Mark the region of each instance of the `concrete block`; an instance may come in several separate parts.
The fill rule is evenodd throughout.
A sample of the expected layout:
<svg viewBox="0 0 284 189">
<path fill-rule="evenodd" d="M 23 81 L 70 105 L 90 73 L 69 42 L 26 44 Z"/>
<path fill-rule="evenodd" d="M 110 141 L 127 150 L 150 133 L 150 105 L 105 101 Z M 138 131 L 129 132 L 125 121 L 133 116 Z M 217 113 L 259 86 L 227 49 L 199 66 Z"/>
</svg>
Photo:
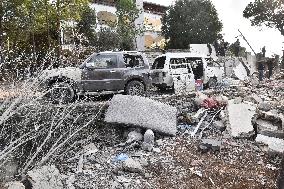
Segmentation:
<svg viewBox="0 0 284 189">
<path fill-rule="evenodd" d="M 148 98 L 136 96 L 122 95 L 116 95 L 110 102 L 110 104 L 105 116 L 105 121 L 111 123 L 117 123 L 129 125 L 133 125 L 141 127 L 147 129 L 151 129 L 158 132 L 170 135 L 175 136 L 177 131 L 177 109 L 171 106 Z"/>
<path fill-rule="evenodd" d="M 284 152 L 284 140 L 282 139 L 266 136 L 259 134 L 258 134 L 255 140 L 256 142 L 261 143 L 262 143 L 268 146 L 268 150 L 273 152 L 282 153 Z"/>
<path fill-rule="evenodd" d="M 253 105 L 244 103 L 238 104 L 234 104 L 234 100 L 230 100 L 228 105 L 229 123 L 231 135 L 236 138 L 249 138 L 253 136 L 254 134 L 254 129 L 252 123 L 252 119 L 254 116 L 256 112 L 256 107 Z"/>
</svg>

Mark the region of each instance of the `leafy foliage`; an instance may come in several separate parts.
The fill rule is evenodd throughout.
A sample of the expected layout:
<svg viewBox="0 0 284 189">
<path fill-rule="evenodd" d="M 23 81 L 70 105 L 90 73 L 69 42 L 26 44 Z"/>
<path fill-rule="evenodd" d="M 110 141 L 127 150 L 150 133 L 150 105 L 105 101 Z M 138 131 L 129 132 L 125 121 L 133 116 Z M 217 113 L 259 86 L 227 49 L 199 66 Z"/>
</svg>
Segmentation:
<svg viewBox="0 0 284 189">
<path fill-rule="evenodd" d="M 281 35 L 284 35 L 284 4 L 283 0 L 256 0 L 253 2 L 249 3 L 243 12 L 243 16 L 246 18 L 250 19 L 252 25 L 254 26 L 258 26 L 265 25 L 265 26 L 278 29 L 281 33 Z"/>
<path fill-rule="evenodd" d="M 21 52 L 24 51 L 28 53 L 40 54 L 46 52 L 48 48 L 53 48 L 60 45 L 60 29 L 62 22 L 75 21 L 79 21 L 83 12 L 88 4 L 90 0 L 68 0 L 64 1 L 56 0 L 48 1 L 50 0 L 12 0 L 14 1 L 4 0 L 1 5 L 1 14 L 0 14 L 2 22 L 0 25 L 0 36 L 4 36 L 1 41 L 5 44 L 6 48 L 16 49 L 17 46 Z"/>
<path fill-rule="evenodd" d="M 102 28 L 97 32 L 97 36 L 96 47 L 98 51 L 102 51 L 115 50 L 120 48 L 119 38 L 119 34 L 114 30 L 110 28 Z"/>
<path fill-rule="evenodd" d="M 116 14 L 118 18 L 117 29 L 117 33 L 118 33 L 120 37 L 119 41 L 120 45 L 119 45 L 121 50 L 133 50 L 134 46 L 134 38 L 142 32 L 142 28 L 139 28 L 135 27 L 135 21 L 139 16 L 141 10 L 137 8 L 135 3 L 134 0 L 118 0 L 116 4 L 116 8 L 117 8 Z"/>
<path fill-rule="evenodd" d="M 95 45 L 96 37 L 96 30 L 95 32 L 96 24 L 96 15 L 95 11 L 88 6 L 86 6 L 83 11 L 81 17 L 80 21 L 78 22 L 77 27 L 79 33 L 84 35 L 87 39 L 88 41 L 88 45 L 94 46 Z"/>
<path fill-rule="evenodd" d="M 175 5 L 169 7 L 168 12 L 164 16 L 162 22 L 163 24 L 162 29 L 162 33 L 165 35 L 166 39 L 171 39 L 168 43 L 168 48 L 184 49 L 188 48 L 189 44 L 201 44 L 212 43 L 217 37 L 222 28 L 222 24 L 219 20 L 217 12 L 210 0 L 178 0 Z"/>
</svg>

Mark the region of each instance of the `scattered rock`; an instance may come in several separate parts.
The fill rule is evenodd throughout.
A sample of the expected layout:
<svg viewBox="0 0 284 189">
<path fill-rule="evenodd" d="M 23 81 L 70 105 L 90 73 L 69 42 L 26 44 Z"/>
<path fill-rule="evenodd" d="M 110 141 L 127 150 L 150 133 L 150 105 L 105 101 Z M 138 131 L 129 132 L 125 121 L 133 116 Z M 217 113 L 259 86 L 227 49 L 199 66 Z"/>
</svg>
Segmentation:
<svg viewBox="0 0 284 189">
<path fill-rule="evenodd" d="M 144 137 L 144 141 L 143 142 L 154 145 L 154 144 L 155 140 L 154 142 L 155 137 L 154 132 L 150 129 L 149 129 L 145 132 Z"/>
<path fill-rule="evenodd" d="M 226 130 L 226 127 L 222 121 L 215 121 L 213 124 L 214 127 L 222 132 Z"/>
<path fill-rule="evenodd" d="M 152 130 L 148 129 L 145 133 L 144 136 L 144 140 L 142 144 L 142 149 L 146 151 L 152 151 L 154 146 L 154 137 L 155 139 L 154 132 Z"/>
<path fill-rule="evenodd" d="M 203 139 L 201 142 L 200 146 L 199 144 L 199 149 L 203 152 L 208 152 L 210 150 L 215 151 L 213 152 L 220 151 L 222 142 L 214 139 Z"/>
<path fill-rule="evenodd" d="M 5 183 L 5 187 L 7 187 L 7 189 L 25 189 L 25 185 L 24 187 L 23 183 L 16 181 L 14 182 L 10 182 L 6 184 Z"/>
<path fill-rule="evenodd" d="M 105 116 L 105 121 L 111 123 L 122 123 L 128 125 L 134 125 L 142 127 L 142 128 L 151 129 L 161 133 L 170 135 L 175 136 L 177 131 L 176 124 L 177 126 L 177 109 L 171 106 L 148 98 L 136 96 L 124 95 L 115 95 L 111 101 L 108 109 Z"/>
<path fill-rule="evenodd" d="M 44 166 L 37 169 L 32 170 L 27 172 L 27 178 L 31 184 L 33 189 L 63 189 L 62 178 L 62 177 L 58 169 L 53 165 L 49 166 Z"/>
<path fill-rule="evenodd" d="M 272 109 L 272 105 L 270 103 L 264 102 L 262 102 L 258 104 L 258 109 L 264 111 L 268 112 L 269 111 Z"/>
<path fill-rule="evenodd" d="M 132 158 L 128 158 L 128 159 L 124 161 L 123 166 L 124 170 L 127 171 L 135 173 L 142 173 L 143 171 L 143 169 L 141 165 L 138 161 L 133 160 Z"/>
<path fill-rule="evenodd" d="M 126 144 L 131 144 L 129 143 L 135 142 L 142 141 L 143 137 L 143 135 L 137 130 L 133 130 L 135 131 L 131 131 L 128 135 L 127 139 Z"/>
</svg>

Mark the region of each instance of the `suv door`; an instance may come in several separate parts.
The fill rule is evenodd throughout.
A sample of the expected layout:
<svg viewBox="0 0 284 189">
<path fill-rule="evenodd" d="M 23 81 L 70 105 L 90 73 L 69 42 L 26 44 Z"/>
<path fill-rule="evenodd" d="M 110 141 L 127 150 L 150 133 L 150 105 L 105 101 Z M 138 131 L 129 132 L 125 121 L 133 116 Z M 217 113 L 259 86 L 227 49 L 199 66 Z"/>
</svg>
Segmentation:
<svg viewBox="0 0 284 189">
<path fill-rule="evenodd" d="M 123 79 L 120 72 L 119 73 L 117 69 L 118 67 L 118 55 L 114 54 L 95 54 L 86 62 L 82 75 L 82 82 L 83 88 L 85 91 L 92 92 L 102 91 L 104 90 L 108 91 L 117 90 L 114 87 L 113 83 L 119 82 Z"/>
</svg>

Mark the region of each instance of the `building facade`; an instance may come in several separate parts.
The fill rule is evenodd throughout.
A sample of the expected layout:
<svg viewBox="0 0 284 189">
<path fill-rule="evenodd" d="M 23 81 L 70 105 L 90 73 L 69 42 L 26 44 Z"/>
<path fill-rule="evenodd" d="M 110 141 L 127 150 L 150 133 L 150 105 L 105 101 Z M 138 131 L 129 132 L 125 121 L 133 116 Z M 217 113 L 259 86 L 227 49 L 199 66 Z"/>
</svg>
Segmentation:
<svg viewBox="0 0 284 189">
<path fill-rule="evenodd" d="M 136 5 L 138 9 L 143 10 L 138 18 L 134 24 L 138 27 L 143 25 L 145 29 L 145 35 L 137 36 L 135 45 L 137 50 L 142 51 L 153 48 L 163 41 L 164 39 L 161 34 L 162 21 L 161 20 L 163 15 L 166 11 L 167 7 L 149 2 L 141 0 L 136 0 Z M 110 27 L 109 24 L 117 22 L 115 3 L 115 0 L 94 0 L 91 6 L 96 11 L 97 17 L 97 29 L 104 27 Z"/>
</svg>

